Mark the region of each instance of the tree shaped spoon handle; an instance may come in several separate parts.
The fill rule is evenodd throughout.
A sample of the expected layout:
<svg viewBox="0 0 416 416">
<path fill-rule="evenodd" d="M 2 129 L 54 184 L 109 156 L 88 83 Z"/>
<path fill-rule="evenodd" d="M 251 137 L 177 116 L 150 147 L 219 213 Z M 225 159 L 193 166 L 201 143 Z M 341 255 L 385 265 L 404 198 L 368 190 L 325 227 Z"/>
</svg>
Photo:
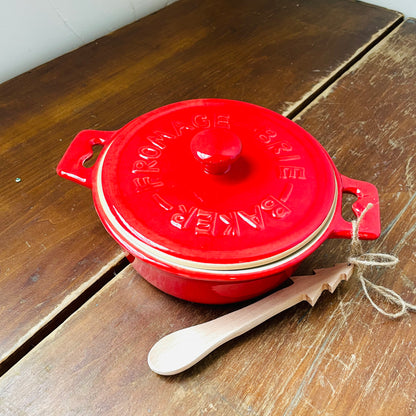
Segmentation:
<svg viewBox="0 0 416 416">
<path fill-rule="evenodd" d="M 301 276 L 292 277 L 293 284 L 270 295 L 250 305 L 218 318 L 204 323 L 177 331 L 166 336 L 160 340 L 153 346 L 148 355 L 148 364 L 153 371 L 161 375 L 171 375 L 179 373 L 191 367 L 215 349 L 226 342 L 246 332 L 279 313 L 302 301 L 308 301 L 313 307 L 323 290 L 328 290 L 332 293 L 342 280 L 346 280 L 352 275 L 353 265 L 338 264 L 331 268 L 314 270 L 315 275 Z"/>
</svg>

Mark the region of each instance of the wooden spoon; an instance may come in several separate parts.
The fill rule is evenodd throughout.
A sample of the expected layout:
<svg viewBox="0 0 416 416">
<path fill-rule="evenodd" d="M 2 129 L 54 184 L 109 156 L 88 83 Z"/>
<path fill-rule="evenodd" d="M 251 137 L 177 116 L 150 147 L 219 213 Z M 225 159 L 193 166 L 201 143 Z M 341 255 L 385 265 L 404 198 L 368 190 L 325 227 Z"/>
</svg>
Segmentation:
<svg viewBox="0 0 416 416">
<path fill-rule="evenodd" d="M 148 363 L 152 371 L 161 375 L 171 375 L 179 373 L 191 367 L 215 349 L 226 342 L 244 333 L 277 314 L 304 300 L 314 306 L 324 289 L 333 293 L 335 289 L 342 280 L 348 280 L 352 273 L 354 266 L 345 264 L 338 264 L 331 268 L 314 270 L 315 275 L 301 276 L 295 276 L 291 277 L 293 284 L 274 293 L 250 305 L 210 321 L 174 332 L 161 339 L 153 346 L 148 355 Z"/>
</svg>

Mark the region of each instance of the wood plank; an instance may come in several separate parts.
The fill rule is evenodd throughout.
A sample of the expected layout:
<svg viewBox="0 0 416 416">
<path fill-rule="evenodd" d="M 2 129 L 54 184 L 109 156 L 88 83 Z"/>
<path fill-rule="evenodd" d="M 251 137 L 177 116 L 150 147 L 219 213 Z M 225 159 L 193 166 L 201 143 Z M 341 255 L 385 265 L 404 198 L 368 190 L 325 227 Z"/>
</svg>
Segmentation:
<svg viewBox="0 0 416 416">
<path fill-rule="evenodd" d="M 77 132 L 83 129 L 117 129 L 136 116 L 167 103 L 189 98 L 206 97 L 233 98 L 261 104 L 279 111 L 288 111 L 296 107 L 315 87 L 327 81 L 332 74 L 342 68 L 401 18 L 398 13 L 341 0 L 334 1 L 314 0 L 299 5 L 287 0 L 276 3 L 271 0 L 235 2 L 182 0 L 159 12 L 1 85 L 0 90 L 0 123 L 3 135 L 0 144 L 1 187 L 0 238 L 2 242 L 2 254 L 0 262 L 0 364 L 42 327 L 122 258 L 121 250 L 106 234 L 94 211 L 89 191 L 57 177 L 54 170 L 69 143 Z"/>
<path fill-rule="evenodd" d="M 0 379 L 1 405 L 5 415 L 27 414 L 32 415 L 92 414 L 154 415 L 189 414 L 254 415 L 308 415 L 331 414 L 412 415 L 416 410 L 414 382 L 416 360 L 414 315 L 393 321 L 382 316 L 369 306 L 357 280 L 342 283 L 333 295 L 325 293 L 313 309 L 304 303 L 294 307 L 241 337 L 221 347 L 185 373 L 170 377 L 156 376 L 147 367 L 146 356 L 153 343 L 169 332 L 214 318 L 236 307 L 198 305 L 178 300 L 163 294 L 148 284 L 128 267 L 65 323 Z M 384 234 L 378 241 L 365 243 L 366 249 L 392 252 L 401 259 L 395 270 L 372 269 L 367 277 L 397 291 L 410 301 L 415 301 L 415 202 L 416 106 L 416 22 L 410 19 L 385 40 L 297 119 L 322 141 L 334 158 L 341 172 L 356 178 L 372 181 L 380 190 Z M 349 249 L 349 241 L 334 240 L 327 242 L 303 263 L 299 275 L 315 267 L 325 267 L 346 259 Z"/>
<path fill-rule="evenodd" d="M 310 106 L 295 120 L 318 138 L 329 151 L 341 172 L 376 184 L 380 193 L 382 226 L 382 234 L 379 240 L 365 244 L 367 251 L 389 253 L 398 257 L 401 263 L 393 270 L 374 268 L 366 272 L 367 277 L 374 282 L 392 289 L 401 294 L 406 301 L 416 304 L 416 257 L 414 251 L 416 244 L 416 181 L 416 20 L 409 20 L 385 41 L 381 43 L 329 91 Z M 323 346 L 322 355 L 314 362 L 314 370 L 291 404 L 294 414 L 302 414 L 312 407 L 327 413 L 352 414 L 387 414 L 410 415 L 416 412 L 416 396 L 414 387 L 416 355 L 414 345 L 416 334 L 414 314 L 398 320 L 390 320 L 375 312 L 364 297 L 359 283 L 355 281 L 350 284 L 340 303 L 338 315 L 344 326 L 331 332 L 328 345 Z M 330 241 L 311 257 L 306 266 L 322 264 L 330 258 L 345 258 L 349 242 L 343 242 L 344 250 L 334 241 Z M 326 385 L 327 395 L 333 388 L 339 400 L 328 402 L 318 382 Z M 376 297 L 381 306 L 393 312 L 398 311 Z M 337 371 L 342 371 L 344 377 L 337 376 Z"/>
</svg>

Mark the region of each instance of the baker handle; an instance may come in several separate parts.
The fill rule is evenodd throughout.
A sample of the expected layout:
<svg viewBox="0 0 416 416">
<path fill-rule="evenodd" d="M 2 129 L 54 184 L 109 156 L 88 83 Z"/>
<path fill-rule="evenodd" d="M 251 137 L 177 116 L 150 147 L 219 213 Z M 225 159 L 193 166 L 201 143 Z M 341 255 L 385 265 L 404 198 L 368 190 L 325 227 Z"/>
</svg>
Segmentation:
<svg viewBox="0 0 416 416">
<path fill-rule="evenodd" d="M 373 207 L 368 210 L 360 222 L 358 233 L 358 238 L 365 240 L 370 240 L 378 238 L 380 234 L 380 220 L 379 201 L 377 188 L 373 184 L 349 178 L 345 176 L 341 175 L 342 188 L 342 192 L 352 194 L 358 198 L 351 207 L 357 219 L 370 203 Z M 332 238 L 352 238 L 352 223 L 345 220 L 342 215 L 340 208 L 335 214 L 333 225 L 333 229 L 329 237 Z"/>
<path fill-rule="evenodd" d="M 93 145 L 105 145 L 110 143 L 115 132 L 113 131 L 85 130 L 77 134 L 69 146 L 58 165 L 56 170 L 59 175 L 65 178 L 87 187 L 92 188 L 92 175 L 93 167 L 85 167 L 84 163 L 93 156 Z"/>
</svg>

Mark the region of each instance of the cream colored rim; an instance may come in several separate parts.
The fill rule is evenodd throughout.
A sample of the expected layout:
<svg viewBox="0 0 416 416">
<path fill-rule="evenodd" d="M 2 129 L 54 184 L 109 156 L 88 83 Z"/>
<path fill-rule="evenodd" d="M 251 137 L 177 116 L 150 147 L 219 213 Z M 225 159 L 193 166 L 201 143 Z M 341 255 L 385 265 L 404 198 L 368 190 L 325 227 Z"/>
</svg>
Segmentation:
<svg viewBox="0 0 416 416">
<path fill-rule="evenodd" d="M 106 225 L 111 227 L 111 231 L 129 246 L 133 247 L 147 256 L 168 265 L 185 270 L 196 271 L 212 274 L 234 274 L 239 275 L 262 271 L 277 267 L 284 264 L 301 255 L 311 247 L 327 230 L 333 218 L 337 204 L 338 188 L 336 179 L 334 173 L 335 185 L 334 197 L 331 208 L 326 218 L 320 226 L 309 236 L 299 244 L 286 251 L 270 257 L 249 262 L 224 264 L 199 262 L 183 259 L 163 252 L 148 245 L 124 229 L 110 209 L 105 198 L 102 185 L 102 169 L 105 158 L 108 151 L 111 146 L 111 143 L 104 152 L 98 163 L 96 189 L 99 204 L 107 219 Z"/>
</svg>

